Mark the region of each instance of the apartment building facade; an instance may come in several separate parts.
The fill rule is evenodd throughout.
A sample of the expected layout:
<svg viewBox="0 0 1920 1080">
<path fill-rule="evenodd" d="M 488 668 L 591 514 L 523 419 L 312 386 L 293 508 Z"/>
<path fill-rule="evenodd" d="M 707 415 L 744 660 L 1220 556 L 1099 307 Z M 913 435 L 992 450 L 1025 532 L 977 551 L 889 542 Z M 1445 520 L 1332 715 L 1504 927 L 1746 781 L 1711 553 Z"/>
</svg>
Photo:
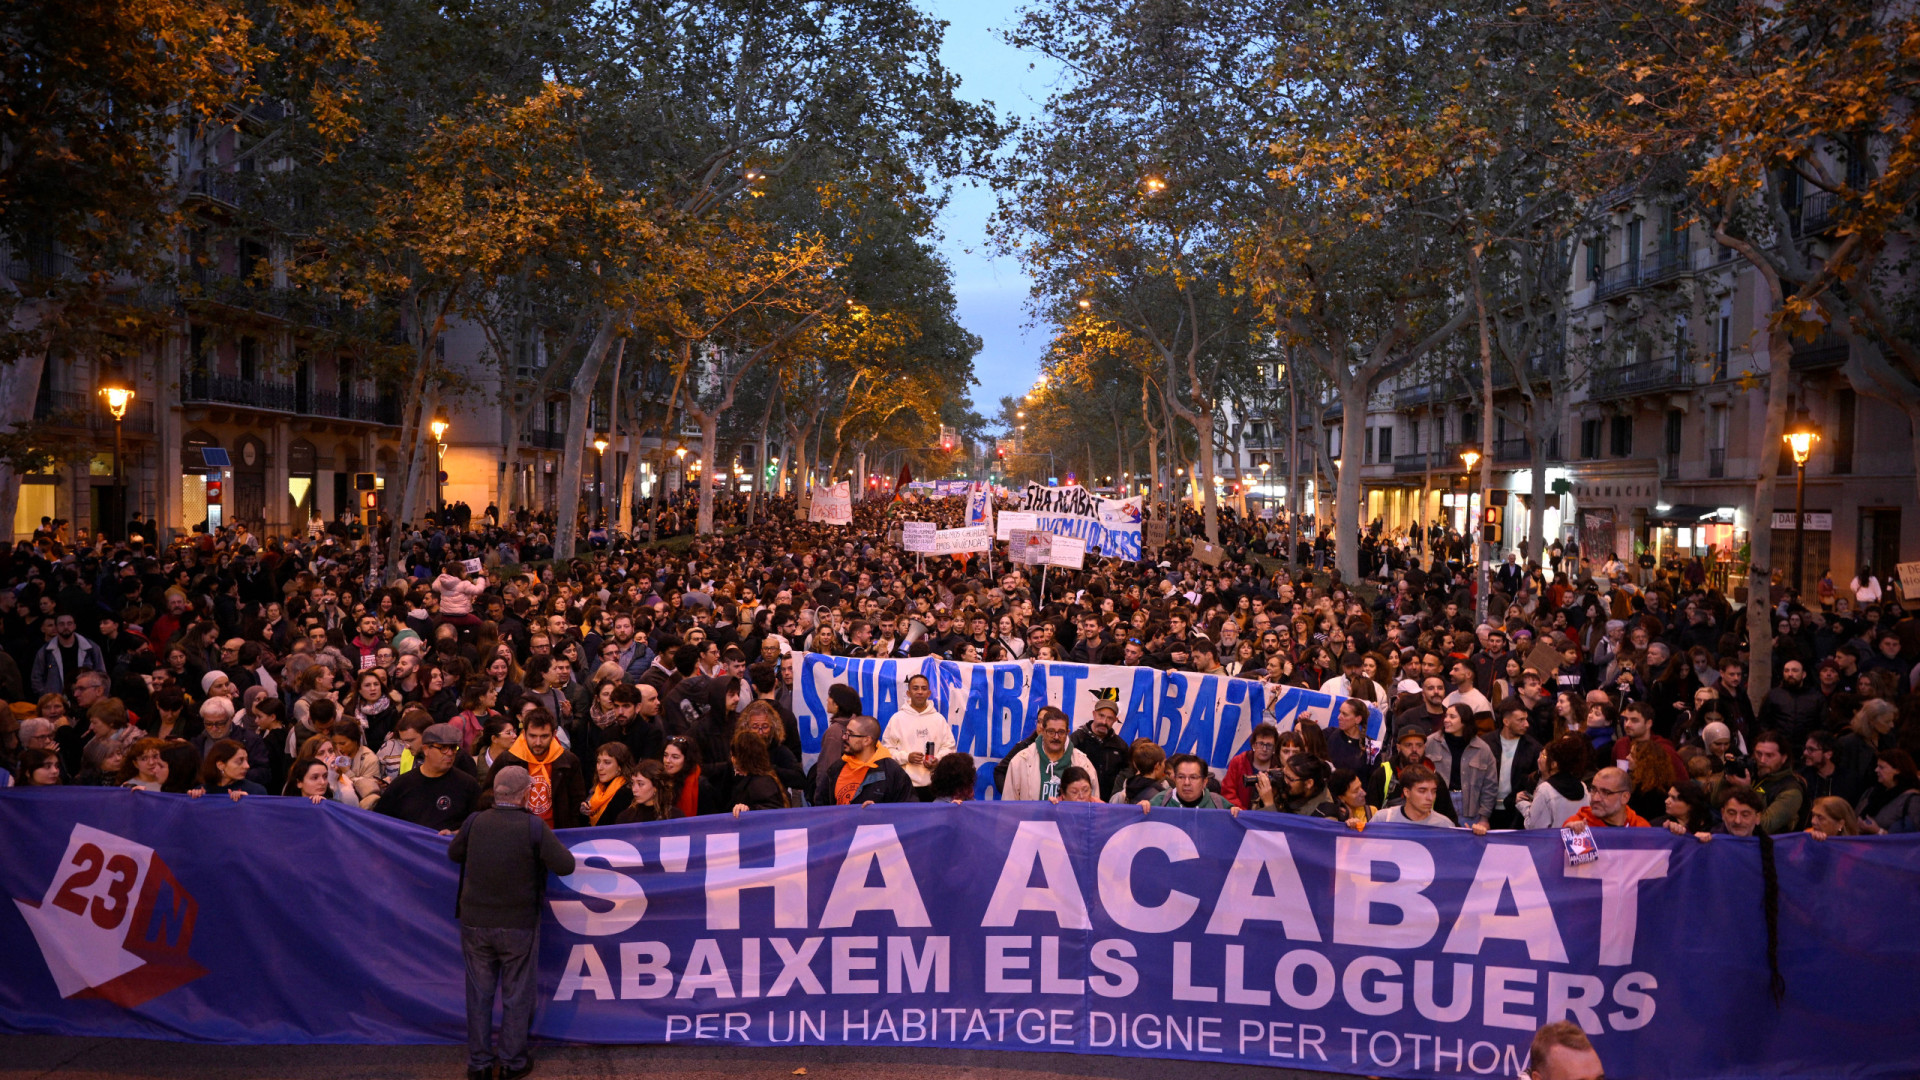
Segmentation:
<svg viewBox="0 0 1920 1080">
<path fill-rule="evenodd" d="M 1783 452 L 1771 518 L 1755 521 L 1752 494 L 1763 460 L 1768 387 L 1774 377 L 1789 380 L 1790 416 L 1803 410 L 1822 434 L 1805 469 L 1804 588 L 1809 591 L 1828 572 L 1842 589 L 1862 564 L 1889 580 L 1897 563 L 1920 561 L 1920 518 L 1907 420 L 1895 406 L 1855 392 L 1843 371 L 1849 345 L 1837 334 L 1792 342 L 1789 369 L 1772 372 L 1768 299 L 1752 266 L 1705 236 L 1674 204 L 1629 187 L 1608 194 L 1573 253 L 1563 329 L 1548 335 L 1525 366 L 1540 399 L 1556 402 L 1543 451 L 1546 538 L 1576 537 L 1590 555 L 1710 555 L 1739 569 L 1754 528 L 1770 529 L 1778 580 L 1790 578 L 1794 545 L 1795 470 Z M 1482 446 L 1483 408 L 1466 379 L 1480 380 L 1476 365 L 1467 362 L 1446 378 L 1412 372 L 1382 386 L 1369 403 L 1364 444 L 1353 449 L 1362 472 L 1363 520 L 1394 529 L 1444 521 L 1464 530 L 1482 501 L 1460 455 Z M 1493 452 L 1494 497 L 1505 514 L 1501 553 L 1526 542 L 1536 448 L 1517 423 L 1519 388 L 1509 363 L 1495 368 Z M 1230 463 L 1285 471 L 1287 414 L 1268 403 L 1238 422 L 1249 438 L 1228 451 Z M 1831 196 L 1810 193 L 1791 207 L 1792 228 L 1803 243 L 1822 244 L 1833 225 Z M 1329 459 L 1345 458 L 1340 408 L 1302 402 L 1299 410 Z M 1303 434 L 1301 469 L 1312 471 Z"/>
</svg>

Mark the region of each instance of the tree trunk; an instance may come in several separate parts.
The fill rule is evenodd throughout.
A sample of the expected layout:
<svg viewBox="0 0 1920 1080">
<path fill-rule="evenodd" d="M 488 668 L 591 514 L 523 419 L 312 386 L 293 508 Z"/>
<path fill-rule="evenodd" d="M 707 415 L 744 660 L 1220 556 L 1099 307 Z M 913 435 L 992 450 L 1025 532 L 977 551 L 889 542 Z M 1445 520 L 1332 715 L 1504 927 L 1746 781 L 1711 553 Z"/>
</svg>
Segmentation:
<svg viewBox="0 0 1920 1080">
<path fill-rule="evenodd" d="M 435 403 L 428 391 L 428 377 L 434 356 L 433 343 L 438 336 L 440 321 L 437 316 L 430 327 L 419 308 L 425 305 L 424 298 L 416 297 L 414 324 L 416 363 L 403 396 L 399 470 L 388 478 L 386 495 L 390 513 L 390 530 L 383 565 L 398 578 L 406 531 L 419 513 L 420 476 L 424 458 L 437 465 L 437 455 L 428 426 Z M 369 548 L 378 551 L 378 537 L 369 535 Z M 400 490 L 394 491 L 394 480 L 399 480 Z M 377 577 L 381 567 L 375 566 L 373 573 Z"/>
<path fill-rule="evenodd" d="M 1750 653 L 1748 683 L 1749 697 L 1757 713 L 1771 687 L 1773 634 L 1771 606 L 1772 518 L 1790 385 L 1791 337 L 1775 330 L 1770 336 L 1766 418 L 1749 527 L 1750 556 L 1749 589 L 1746 611 Z"/>
<path fill-rule="evenodd" d="M 1336 565 L 1348 584 L 1358 581 L 1359 506 L 1364 450 L 1356 457 L 1355 446 L 1364 447 L 1366 411 L 1369 388 L 1359 379 L 1351 376 L 1341 381 L 1342 417 L 1342 453 L 1337 465 L 1332 466 L 1336 471 L 1336 495 L 1334 508 Z"/>
<path fill-rule="evenodd" d="M 1468 260 L 1474 294 L 1482 379 L 1481 452 L 1479 485 L 1482 516 L 1476 521 L 1470 511 L 1468 524 L 1471 548 L 1477 554 L 1476 589 L 1476 624 L 1486 622 L 1488 611 L 1490 580 L 1488 561 L 1489 548 L 1483 544 L 1479 521 L 1484 519 L 1493 470 L 1493 361 L 1491 335 L 1477 251 L 1470 251 Z"/>
<path fill-rule="evenodd" d="M 575 555 L 576 531 L 590 401 L 608 352 L 613 345 L 618 321 L 607 313 L 569 387 L 569 409 L 566 438 L 560 472 L 558 505 L 554 533 L 554 557 L 556 561 L 571 559 Z M 626 340 L 620 338 L 620 348 L 623 353 Z"/>
<path fill-rule="evenodd" d="M 1547 547 L 1544 529 L 1546 502 L 1546 440 L 1536 435 L 1530 435 L 1530 456 L 1532 477 L 1528 520 L 1529 528 L 1529 537 L 1523 561 L 1532 561 L 1544 564 Z"/>
<path fill-rule="evenodd" d="M 1289 346 L 1287 371 L 1289 408 L 1288 479 L 1288 499 L 1289 521 L 1287 560 L 1290 567 L 1295 565 L 1299 539 L 1300 497 L 1298 461 L 1298 418 L 1297 369 L 1293 349 Z"/>
</svg>

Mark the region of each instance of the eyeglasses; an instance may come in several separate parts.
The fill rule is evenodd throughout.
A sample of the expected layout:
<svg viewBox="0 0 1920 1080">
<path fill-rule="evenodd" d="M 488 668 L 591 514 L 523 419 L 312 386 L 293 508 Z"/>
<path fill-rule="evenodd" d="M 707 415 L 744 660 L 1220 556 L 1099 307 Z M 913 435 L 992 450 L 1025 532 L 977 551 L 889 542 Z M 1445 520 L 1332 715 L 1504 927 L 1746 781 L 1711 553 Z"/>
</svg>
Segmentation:
<svg viewBox="0 0 1920 1080">
<path fill-rule="evenodd" d="M 1611 797 L 1625 796 L 1629 792 L 1625 789 L 1603 789 L 1596 786 L 1591 789 L 1594 794 L 1605 795 Z"/>
</svg>

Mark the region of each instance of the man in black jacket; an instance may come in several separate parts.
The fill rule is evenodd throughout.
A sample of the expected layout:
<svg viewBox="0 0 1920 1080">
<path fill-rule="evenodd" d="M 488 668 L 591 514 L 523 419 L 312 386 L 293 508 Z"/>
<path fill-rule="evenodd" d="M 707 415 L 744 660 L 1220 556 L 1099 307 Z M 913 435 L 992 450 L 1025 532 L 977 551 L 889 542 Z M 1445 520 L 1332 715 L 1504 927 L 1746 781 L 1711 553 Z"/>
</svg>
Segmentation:
<svg viewBox="0 0 1920 1080">
<path fill-rule="evenodd" d="M 1531 712 L 1524 701 L 1517 696 L 1508 698 L 1500 705 L 1500 726 L 1498 731 L 1485 739 L 1493 753 L 1496 764 L 1497 803 L 1489 819 L 1490 827 L 1498 829 L 1524 828 L 1524 814 L 1516 807 L 1515 795 L 1522 792 L 1532 793 L 1538 783 L 1538 760 L 1543 745 L 1531 735 Z"/>
<path fill-rule="evenodd" d="M 911 778 L 879 743 L 881 729 L 876 719 L 859 715 L 848 722 L 843 741 L 844 751 L 842 758 L 831 763 L 823 770 L 815 801 L 817 805 L 858 805 L 866 803 L 898 803 L 917 802 Z M 842 776 L 847 777 L 846 791 L 840 791 Z"/>
<path fill-rule="evenodd" d="M 517 764 L 496 769 L 493 778 L 494 807 L 469 819 L 449 845 L 449 859 L 463 866 L 456 908 L 465 960 L 469 1050 L 468 1080 L 489 1078 L 498 1063 L 498 1080 L 518 1080 L 532 1071 L 526 1044 L 536 1001 L 536 954 L 540 898 L 548 872 L 565 877 L 575 869 L 575 858 L 543 821 L 523 808 L 532 783 L 528 771 Z M 497 990 L 503 1011 L 497 1055 L 493 1046 L 492 1014 Z"/>
<path fill-rule="evenodd" d="M 1073 734 L 1072 745 L 1091 761 L 1097 774 L 1100 801 L 1105 801 L 1112 796 L 1119 773 L 1130 763 L 1130 748 L 1114 731 L 1119 716 L 1117 702 L 1104 699 L 1096 703 L 1092 717 L 1087 724 Z M 1004 782 L 1004 768 L 1000 776 Z"/>
</svg>

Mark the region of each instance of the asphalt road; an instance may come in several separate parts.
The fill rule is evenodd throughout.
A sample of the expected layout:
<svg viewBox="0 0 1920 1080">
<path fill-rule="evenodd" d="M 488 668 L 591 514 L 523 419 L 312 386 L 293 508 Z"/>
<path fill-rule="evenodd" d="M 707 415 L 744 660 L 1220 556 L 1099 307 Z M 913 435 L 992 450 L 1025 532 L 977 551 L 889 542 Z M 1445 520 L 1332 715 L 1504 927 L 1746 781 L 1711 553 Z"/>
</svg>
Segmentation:
<svg viewBox="0 0 1920 1080">
<path fill-rule="evenodd" d="M 921 1050 L 853 1047 L 747 1048 L 565 1045 L 537 1047 L 533 1080 L 610 1080 L 638 1075 L 670 1076 L 680 1080 L 786 1080 L 803 1075 L 809 1080 L 1038 1080 L 1041 1076 L 1090 1080 L 1332 1080 L 1341 1074 L 1195 1062 L 1091 1055 L 931 1049 Z M 464 1051 L 457 1047 L 216 1046 L 121 1039 L 0 1037 L 0 1079 L 119 1080 L 126 1078 L 225 1080 L 448 1080 L 464 1077 Z"/>
</svg>

